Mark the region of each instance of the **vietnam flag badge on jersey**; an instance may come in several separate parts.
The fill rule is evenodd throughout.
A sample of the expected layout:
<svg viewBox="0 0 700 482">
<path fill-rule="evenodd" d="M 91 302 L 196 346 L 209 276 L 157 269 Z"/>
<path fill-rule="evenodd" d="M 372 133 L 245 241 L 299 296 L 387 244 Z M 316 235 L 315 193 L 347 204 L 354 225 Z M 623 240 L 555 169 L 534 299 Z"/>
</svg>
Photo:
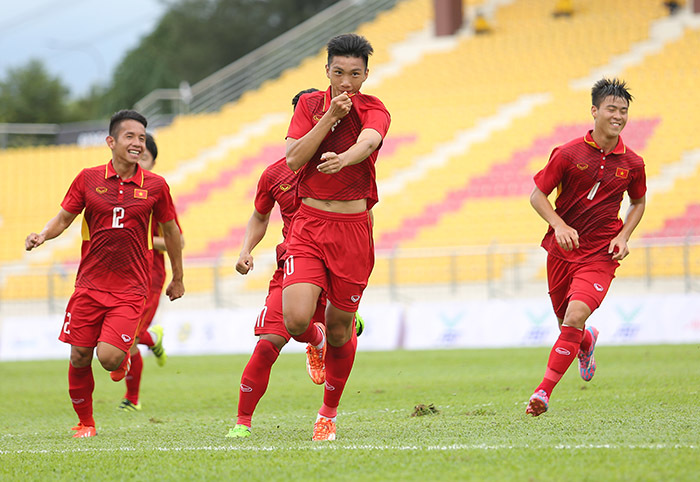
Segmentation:
<svg viewBox="0 0 700 482">
<path fill-rule="evenodd" d="M 629 174 L 629 170 L 628 169 L 618 168 L 616 170 L 615 176 L 623 179 L 627 179 Z"/>
<path fill-rule="evenodd" d="M 134 198 L 143 199 L 147 199 L 148 191 L 144 189 L 135 189 L 134 192 Z"/>
</svg>

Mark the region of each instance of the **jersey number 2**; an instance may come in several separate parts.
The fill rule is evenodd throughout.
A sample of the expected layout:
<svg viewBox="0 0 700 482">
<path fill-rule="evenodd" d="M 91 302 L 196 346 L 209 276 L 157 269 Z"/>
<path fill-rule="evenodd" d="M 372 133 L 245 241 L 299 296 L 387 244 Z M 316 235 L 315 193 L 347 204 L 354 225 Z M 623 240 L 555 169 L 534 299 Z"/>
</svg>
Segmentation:
<svg viewBox="0 0 700 482">
<path fill-rule="evenodd" d="M 115 207 L 113 210 L 113 217 L 112 222 L 113 220 L 112 227 L 115 228 L 123 228 L 124 226 L 122 222 L 123 217 L 124 219 L 125 212 L 124 208 L 120 207 Z"/>
</svg>

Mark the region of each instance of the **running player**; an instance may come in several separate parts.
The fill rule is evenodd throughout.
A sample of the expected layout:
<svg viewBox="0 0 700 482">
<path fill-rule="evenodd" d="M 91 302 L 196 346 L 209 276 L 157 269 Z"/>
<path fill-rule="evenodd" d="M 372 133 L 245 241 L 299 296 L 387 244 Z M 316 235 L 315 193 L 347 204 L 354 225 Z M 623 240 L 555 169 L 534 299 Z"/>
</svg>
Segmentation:
<svg viewBox="0 0 700 482">
<path fill-rule="evenodd" d="M 159 325 L 150 327 L 158 307 L 166 277 L 165 262 L 163 253 L 166 249 L 162 231 L 158 225 L 154 223 L 152 232 L 153 238 L 153 264 L 151 272 L 151 284 L 139 326 L 139 333 L 130 351 L 131 361 L 131 367 L 125 378 L 126 393 L 118 408 L 124 411 L 139 411 L 142 407 L 139 401 L 139 394 L 143 368 L 143 360 L 137 345 L 142 344 L 148 347 L 155 355 L 157 364 L 162 367 L 168 358 L 163 345 L 163 327 Z M 152 171 L 158 155 L 157 145 L 152 135 L 147 133 L 145 147 L 138 164 L 147 171 Z M 184 247 L 184 238 L 181 237 L 181 246 Z M 178 227 L 181 231 L 176 215 L 175 221 L 178 222 Z"/>
<path fill-rule="evenodd" d="M 106 141 L 112 152 L 112 159 L 104 165 L 83 169 L 72 183 L 62 203 L 59 213 L 49 221 L 41 232 L 28 234 L 24 247 L 29 251 L 60 235 L 84 209 L 82 253 L 73 294 L 68 303 L 59 339 L 71 345 L 69 372 L 69 392 L 73 407 L 79 418 L 73 438 L 96 436 L 92 397 L 94 382 L 91 364 L 95 350 L 98 359 L 114 381 L 121 381 L 129 369 L 129 351 L 136 336 L 149 285 L 152 259 L 150 226 L 154 221 L 161 225 L 174 276 L 166 291 L 171 301 L 180 298 L 184 293 L 180 232 L 175 220 L 175 212 L 167 183 L 162 177 L 144 170 L 137 164 L 145 148 L 147 120 L 136 111 L 122 110 L 112 116 Z"/>
<path fill-rule="evenodd" d="M 284 271 L 283 312 L 285 326 L 290 334 L 299 335 L 308 330 L 322 292 L 327 293 L 328 303 L 325 314 L 328 344 L 325 356 L 326 374 L 323 402 L 314 425 L 312 440 L 334 440 L 336 435 L 336 415 L 341 396 L 353 366 L 357 342 L 353 320 L 374 264 L 374 251 L 370 210 L 378 200 L 376 184 L 375 164 L 379 149 L 390 125 L 390 114 L 378 98 L 360 93 L 360 88 L 369 75 L 368 60 L 374 49 L 364 37 L 353 34 L 344 34 L 331 39 L 327 45 L 326 73 L 331 85 L 325 92 L 314 92 L 301 97 L 288 129 L 286 155 L 287 165 L 299 175 L 298 189 L 301 205 L 294 218 L 289 237 Z"/>
<path fill-rule="evenodd" d="M 550 297 L 560 328 L 560 334 L 551 351 L 543 380 L 530 398 L 526 413 L 536 417 L 547 411 L 552 390 L 578 355 L 579 371 L 583 380 L 590 381 L 595 374 L 596 364 L 593 354 L 599 330 L 585 323 L 593 311 L 599 307 L 609 288 L 620 261 L 629 254 L 627 242 L 641 219 L 645 209 L 646 178 L 643 159 L 624 144 L 620 134 L 627 123 L 629 103 L 632 99 L 624 81 L 601 79 L 592 88 L 592 114 L 595 127 L 582 136 L 554 149 L 546 166 L 533 177 L 536 185 L 530 199 L 535 210 L 550 226 L 541 244 L 548 253 L 547 270 Z M 625 190 L 631 199 L 624 224 L 618 215 Z M 557 187 L 556 210 L 546 197 Z"/>
<path fill-rule="evenodd" d="M 278 203 L 283 222 L 282 234 L 285 241 L 278 245 L 276 250 L 277 268 L 270 283 L 268 295 L 262 311 L 256 320 L 255 334 L 260 338 L 242 375 L 239 391 L 238 413 L 236 426 L 228 432 L 227 438 L 250 437 L 254 410 L 267 389 L 272 366 L 275 362 L 281 350 L 291 338 L 284 325 L 282 310 L 282 288 L 283 268 L 287 237 L 292 217 L 300 205 L 296 196 L 297 175 L 288 167 L 284 158 L 269 166 L 264 170 L 259 180 L 255 200 L 255 208 L 247 226 L 242 249 L 235 269 L 244 276 L 255 267 L 252 252 L 265 235 L 274 205 Z M 320 296 L 312 324 L 307 331 L 294 339 L 307 344 L 307 370 L 314 383 L 321 384 L 325 381 L 324 355 L 325 351 L 325 328 L 324 324 L 325 296 Z M 291 102 L 295 108 L 302 94 L 315 92 L 319 89 L 308 89 L 298 93 Z M 356 314 L 356 329 L 359 336 L 363 328 L 362 319 Z"/>
</svg>

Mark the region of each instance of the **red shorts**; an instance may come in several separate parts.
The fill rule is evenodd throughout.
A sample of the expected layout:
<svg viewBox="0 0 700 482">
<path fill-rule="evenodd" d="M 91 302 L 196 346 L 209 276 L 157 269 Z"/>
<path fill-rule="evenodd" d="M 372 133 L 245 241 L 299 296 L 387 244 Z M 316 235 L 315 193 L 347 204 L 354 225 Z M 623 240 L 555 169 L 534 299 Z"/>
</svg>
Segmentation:
<svg viewBox="0 0 700 482">
<path fill-rule="evenodd" d="M 151 291 L 146 299 L 144 307 L 139 324 L 138 333 L 139 339 L 143 336 L 145 331 L 149 328 L 154 318 L 156 312 L 158 308 L 161 297 L 162 289 L 158 291 Z"/>
<path fill-rule="evenodd" d="M 255 335 L 258 336 L 265 334 L 274 334 L 284 337 L 288 342 L 292 336 L 287 332 L 283 319 L 282 300 L 282 289 L 283 268 L 278 268 L 275 272 L 269 286 L 269 291 L 263 308 L 255 323 Z M 319 322 L 325 324 L 325 311 L 326 305 L 325 296 L 323 292 L 318 301 L 316 310 L 311 321 L 312 323 Z"/>
<path fill-rule="evenodd" d="M 127 352 L 133 343 L 144 306 L 145 298 L 141 295 L 121 293 L 116 294 L 84 288 L 76 288 L 68 303 L 62 330 L 58 340 L 75 346 L 84 347 L 95 347 L 98 341 L 107 343 Z"/>
<path fill-rule="evenodd" d="M 327 293 L 328 299 L 335 307 L 348 312 L 356 312 L 374 265 L 374 248 L 369 211 L 351 214 L 336 213 L 319 210 L 302 203 L 294 218 L 288 238 L 283 287 L 299 283 L 310 283 L 319 286 Z"/>
<path fill-rule="evenodd" d="M 569 302 L 573 300 L 582 301 L 593 311 L 600 306 L 615 276 L 615 272 L 620 263 L 614 260 L 606 261 L 596 261 L 585 263 L 574 263 L 549 255 L 547 259 L 547 272 L 550 298 L 556 315 L 559 319 L 563 319 Z"/>
</svg>

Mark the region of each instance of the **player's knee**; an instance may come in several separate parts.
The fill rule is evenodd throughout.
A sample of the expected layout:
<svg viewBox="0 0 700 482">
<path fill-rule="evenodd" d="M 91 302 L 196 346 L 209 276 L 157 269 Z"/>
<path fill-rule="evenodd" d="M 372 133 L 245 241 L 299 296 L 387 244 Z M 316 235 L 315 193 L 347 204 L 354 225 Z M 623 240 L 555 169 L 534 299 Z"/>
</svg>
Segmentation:
<svg viewBox="0 0 700 482">
<path fill-rule="evenodd" d="M 70 356 L 70 363 L 73 367 L 77 368 L 81 368 L 90 365 L 92 358 L 92 353 L 84 353 L 73 350 Z"/>
<path fill-rule="evenodd" d="M 566 312 L 563 323 L 565 325 L 581 329 L 585 327 L 586 320 L 591 315 L 591 310 L 588 305 L 580 301 L 572 301 L 569 305 Z"/>
<path fill-rule="evenodd" d="M 296 336 L 301 334 L 305 332 L 310 322 L 310 317 L 305 316 L 301 313 L 293 310 L 284 311 L 284 323 L 287 330 L 291 335 Z"/>
<path fill-rule="evenodd" d="M 122 356 L 111 354 L 99 356 L 98 353 L 98 359 L 105 370 L 109 371 L 113 371 L 118 369 L 123 359 L 124 353 L 122 353 Z"/>
</svg>

